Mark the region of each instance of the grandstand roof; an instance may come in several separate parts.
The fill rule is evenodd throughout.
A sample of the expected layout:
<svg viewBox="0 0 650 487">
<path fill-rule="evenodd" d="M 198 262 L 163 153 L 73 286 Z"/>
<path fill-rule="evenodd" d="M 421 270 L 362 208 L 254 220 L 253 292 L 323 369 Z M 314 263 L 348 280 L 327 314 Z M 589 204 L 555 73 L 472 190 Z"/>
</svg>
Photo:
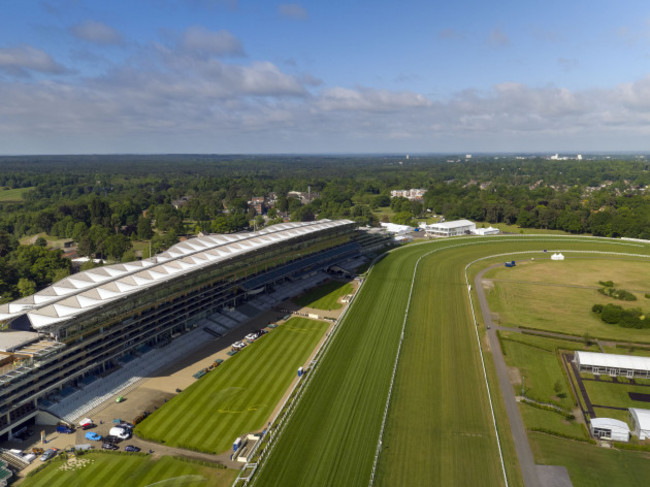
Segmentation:
<svg viewBox="0 0 650 487">
<path fill-rule="evenodd" d="M 623 369 L 644 370 L 650 370 L 650 357 L 632 356 L 579 351 L 575 351 L 575 358 L 579 366 L 592 366 Z"/>
<path fill-rule="evenodd" d="M 313 222 L 296 222 L 274 225 L 259 231 L 233 234 L 211 234 L 194 238 L 175 244 L 166 251 L 148 259 L 96 268 L 69 276 L 34 294 L 0 306 L 0 320 L 11 320 L 26 314 L 33 328 L 38 330 L 50 325 L 66 321 L 89 310 L 99 307 L 111 301 L 201 268 L 209 266 L 232 257 L 296 238 L 329 229 L 354 224 L 349 220 L 320 220 Z"/>
</svg>

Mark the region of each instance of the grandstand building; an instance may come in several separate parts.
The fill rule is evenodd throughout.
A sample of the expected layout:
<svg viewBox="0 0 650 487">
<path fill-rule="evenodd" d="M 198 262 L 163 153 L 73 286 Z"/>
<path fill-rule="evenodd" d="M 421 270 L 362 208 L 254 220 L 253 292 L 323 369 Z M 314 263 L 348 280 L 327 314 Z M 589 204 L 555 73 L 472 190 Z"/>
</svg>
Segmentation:
<svg viewBox="0 0 650 487">
<path fill-rule="evenodd" d="M 177 337 L 197 327 L 198 322 L 212 313 L 238 306 L 253 296 L 262 295 L 282 283 L 355 257 L 369 250 L 386 245 L 388 239 L 380 234 L 358 230 L 355 222 L 320 220 L 315 222 L 287 223 L 272 226 L 256 232 L 223 235 L 212 234 L 186 240 L 151 258 L 133 262 L 100 267 L 72 275 L 32 295 L 0 306 L 0 351 L 5 363 L 0 365 L 0 441 L 34 422 L 40 411 L 49 409 L 48 396 L 65 389 L 81 387 L 88 376 L 103 377 L 119 366 L 121 357 L 140 354 L 169 344 Z"/>
</svg>

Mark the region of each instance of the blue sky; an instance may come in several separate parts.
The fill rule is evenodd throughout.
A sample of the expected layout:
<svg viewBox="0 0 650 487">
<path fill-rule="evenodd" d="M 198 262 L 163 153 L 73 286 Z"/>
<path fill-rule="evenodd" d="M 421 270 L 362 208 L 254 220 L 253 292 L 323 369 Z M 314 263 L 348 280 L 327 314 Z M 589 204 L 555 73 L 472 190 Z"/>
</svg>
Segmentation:
<svg viewBox="0 0 650 487">
<path fill-rule="evenodd" d="M 233 0 L 133 0 L 129 1 L 25 0 L 4 3 L 0 45 L 0 154 L 95 153 L 244 153 L 401 152 L 650 151 L 650 3 L 632 0 L 550 1 L 540 2 L 459 0 L 455 2 L 365 0 L 284 2 Z"/>
</svg>

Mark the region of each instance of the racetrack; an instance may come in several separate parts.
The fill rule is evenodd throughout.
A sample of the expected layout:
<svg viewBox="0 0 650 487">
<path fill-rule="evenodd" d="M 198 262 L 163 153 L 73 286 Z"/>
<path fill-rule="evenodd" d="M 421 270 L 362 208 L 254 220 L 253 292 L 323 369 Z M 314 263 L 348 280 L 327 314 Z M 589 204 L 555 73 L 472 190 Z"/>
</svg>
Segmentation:
<svg viewBox="0 0 650 487">
<path fill-rule="evenodd" d="M 270 456 L 258 472 L 255 485 L 368 485 L 414 268 L 417 259 L 428 252 L 437 251 L 423 259 L 415 281 L 414 292 L 377 472 L 376 485 L 505 485 L 476 338 L 475 325 L 469 304 L 464 269 L 468 263 L 487 255 L 509 254 L 514 259 L 525 257 L 511 253 L 532 251 L 539 255 L 543 249 L 584 249 L 641 253 L 648 253 L 644 245 L 589 238 L 527 237 L 512 237 L 445 240 L 398 249 L 375 266 L 314 376 L 295 413 Z M 523 485 L 502 400 L 494 381 L 492 388 L 496 419 L 501 437 L 509 485 Z M 488 377 L 496 378 L 488 354 Z M 513 260 L 504 256 L 492 260 Z"/>
</svg>

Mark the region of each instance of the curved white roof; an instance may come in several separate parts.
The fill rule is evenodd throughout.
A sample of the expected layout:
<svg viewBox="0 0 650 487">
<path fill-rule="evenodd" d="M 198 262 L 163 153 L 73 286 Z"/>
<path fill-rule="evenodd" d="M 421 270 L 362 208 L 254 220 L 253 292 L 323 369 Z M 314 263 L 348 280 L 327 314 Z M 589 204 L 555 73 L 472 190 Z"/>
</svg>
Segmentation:
<svg viewBox="0 0 650 487">
<path fill-rule="evenodd" d="M 0 320 L 8 320 L 26 314 L 34 328 L 39 329 L 71 318 L 108 302 L 191 271 L 212 265 L 238 254 L 248 252 L 305 235 L 354 223 L 349 220 L 321 220 L 313 222 L 296 222 L 274 225 L 259 231 L 225 235 L 215 234 L 197 237 L 175 244 L 166 251 L 149 259 L 101 267 L 71 275 L 32 295 L 0 306 Z"/>
<path fill-rule="evenodd" d="M 580 351 L 575 351 L 576 362 L 581 365 L 625 369 L 644 370 L 650 370 L 650 357 L 633 356 L 601 353 Z"/>
<path fill-rule="evenodd" d="M 640 427 L 638 429 L 650 431 L 650 410 L 646 409 L 633 408 L 629 408 L 630 414 L 634 416 L 636 424 Z"/>
<path fill-rule="evenodd" d="M 629 426 L 624 422 L 616 419 L 610 418 L 602 418 L 598 417 L 596 418 L 591 418 L 590 422 L 592 427 L 593 428 L 597 428 L 606 429 L 614 431 L 625 432 L 629 433 Z"/>
</svg>

